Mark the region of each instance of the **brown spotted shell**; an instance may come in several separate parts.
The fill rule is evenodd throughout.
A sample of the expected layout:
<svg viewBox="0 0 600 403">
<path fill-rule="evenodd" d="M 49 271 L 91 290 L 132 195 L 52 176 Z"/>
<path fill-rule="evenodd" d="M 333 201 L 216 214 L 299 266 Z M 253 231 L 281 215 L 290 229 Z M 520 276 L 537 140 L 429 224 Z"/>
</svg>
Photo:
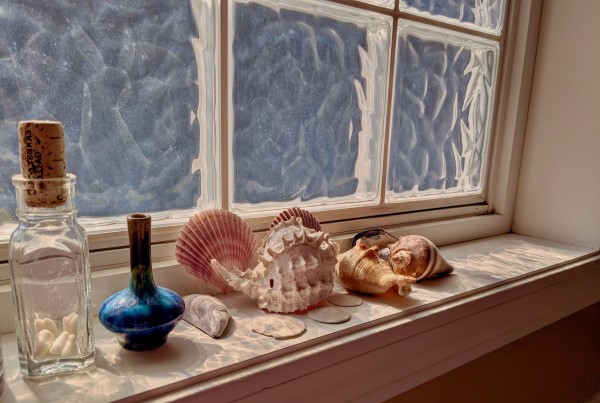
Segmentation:
<svg viewBox="0 0 600 403">
<path fill-rule="evenodd" d="M 211 259 L 217 259 L 221 265 L 229 268 L 236 267 L 244 270 L 250 266 L 256 247 L 256 242 L 251 229 L 239 216 L 226 210 L 216 209 L 209 209 L 201 212 L 192 217 L 183 227 L 176 242 L 176 259 L 189 273 L 198 277 L 217 287 L 224 293 L 232 291 L 232 289 L 219 274 L 214 271 L 211 265 Z"/>
<path fill-rule="evenodd" d="M 451 273 L 454 269 L 442 256 L 439 252 L 438 248 L 428 239 L 422 236 L 416 235 L 401 236 L 394 244 L 390 245 L 391 265 L 395 273 L 415 277 L 418 281 L 433 276 L 443 275 Z"/>
<path fill-rule="evenodd" d="M 282 221 L 287 221 L 293 217 L 299 217 L 302 221 L 302 225 L 308 228 L 310 228 L 316 231 L 321 231 L 321 226 L 319 222 L 313 214 L 306 210 L 297 207 L 293 207 L 283 211 L 278 214 L 273 220 L 270 227 L 271 229 Z"/>
<path fill-rule="evenodd" d="M 344 288 L 355 291 L 371 294 L 379 294 L 384 293 L 394 286 L 398 286 L 398 293 L 403 296 L 409 294 L 411 290 L 411 285 L 416 280 L 412 277 L 397 274 L 393 272 L 389 264 L 378 256 L 378 246 L 367 247 L 364 243 L 359 240 L 354 247 L 338 256 L 338 262 L 336 265 L 336 273 L 340 282 Z"/>
</svg>

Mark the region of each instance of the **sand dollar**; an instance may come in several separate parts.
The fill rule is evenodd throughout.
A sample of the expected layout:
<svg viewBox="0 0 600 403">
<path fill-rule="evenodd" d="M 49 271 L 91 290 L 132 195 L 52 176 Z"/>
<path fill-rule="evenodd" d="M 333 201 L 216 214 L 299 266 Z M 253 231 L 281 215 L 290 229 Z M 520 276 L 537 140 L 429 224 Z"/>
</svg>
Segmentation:
<svg viewBox="0 0 600 403">
<path fill-rule="evenodd" d="M 278 339 L 287 339 L 300 335 L 305 331 L 306 325 L 301 321 L 295 318 L 276 315 L 269 315 L 257 317 L 251 320 L 251 329 L 253 332 Z"/>
<path fill-rule="evenodd" d="M 308 312 L 308 316 L 312 319 L 321 323 L 334 324 L 342 323 L 348 321 L 351 317 L 350 313 L 338 307 L 329 306 L 317 308 Z"/>
<path fill-rule="evenodd" d="M 327 299 L 327 301 L 335 305 L 345 307 L 353 307 L 362 305 L 363 301 L 360 297 L 348 294 L 336 294 L 330 295 Z"/>
</svg>

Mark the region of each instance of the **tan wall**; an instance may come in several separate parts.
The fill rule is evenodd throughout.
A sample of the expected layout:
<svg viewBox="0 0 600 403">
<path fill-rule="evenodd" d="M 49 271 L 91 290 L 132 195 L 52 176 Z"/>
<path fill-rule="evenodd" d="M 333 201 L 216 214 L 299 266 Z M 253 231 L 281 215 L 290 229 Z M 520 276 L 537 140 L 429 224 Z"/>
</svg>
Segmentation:
<svg viewBox="0 0 600 403">
<path fill-rule="evenodd" d="M 513 224 L 513 232 L 599 249 L 600 245 L 600 22 L 600 0 L 544 0 L 531 100 Z M 389 401 L 394 403 L 415 402 L 581 402 L 600 393 L 600 304 L 596 304 L 396 397 Z"/>
<path fill-rule="evenodd" d="M 600 303 L 587 308 L 469 363 L 391 399 L 390 403 L 442 402 L 446 403 L 459 402 L 513 403 L 526 402 L 583 402 L 600 392 Z"/>
<path fill-rule="evenodd" d="M 513 223 L 513 232 L 600 249 L 600 22 L 600 0 L 544 0 L 541 24 L 524 148 Z"/>
</svg>

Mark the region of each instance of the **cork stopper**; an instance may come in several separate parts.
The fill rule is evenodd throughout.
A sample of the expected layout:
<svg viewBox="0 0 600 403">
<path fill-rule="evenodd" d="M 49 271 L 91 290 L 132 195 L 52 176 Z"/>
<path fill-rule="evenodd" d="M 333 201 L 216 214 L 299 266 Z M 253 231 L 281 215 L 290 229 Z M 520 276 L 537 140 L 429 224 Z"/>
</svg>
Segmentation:
<svg viewBox="0 0 600 403">
<path fill-rule="evenodd" d="M 52 207 L 62 205 L 66 197 L 60 187 L 50 186 L 44 180 L 66 178 L 66 162 L 63 125 L 59 122 L 31 120 L 18 123 L 20 161 L 21 173 L 24 178 L 32 180 L 28 185 L 25 201 L 29 207 Z"/>
</svg>

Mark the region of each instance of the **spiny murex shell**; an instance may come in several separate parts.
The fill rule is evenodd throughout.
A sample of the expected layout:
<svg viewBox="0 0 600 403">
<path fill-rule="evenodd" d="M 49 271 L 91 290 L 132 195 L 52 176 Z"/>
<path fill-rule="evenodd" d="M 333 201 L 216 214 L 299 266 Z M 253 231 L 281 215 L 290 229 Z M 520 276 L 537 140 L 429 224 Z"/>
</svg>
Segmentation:
<svg viewBox="0 0 600 403">
<path fill-rule="evenodd" d="M 192 217 L 181 230 L 176 243 L 176 257 L 178 262 L 190 273 L 219 288 L 222 293 L 233 291 L 227 284 L 213 269 L 211 265 L 211 259 L 217 259 L 224 267 L 229 268 L 235 267 L 245 269 L 251 265 L 253 255 L 256 247 L 256 243 L 250 227 L 239 216 L 226 210 L 216 209 L 209 209 L 201 212 Z"/>
<path fill-rule="evenodd" d="M 415 277 L 418 281 L 432 276 L 450 274 L 454 269 L 441 255 L 437 247 L 427 238 L 417 235 L 407 235 L 399 238 L 399 240 L 390 246 L 391 262 L 392 268 L 395 273 Z"/>
<path fill-rule="evenodd" d="M 327 234 L 303 226 L 299 218 L 294 217 L 275 225 L 266 236 L 258 253 L 258 264 L 252 269 L 242 272 L 235 267 L 231 269 L 224 267 L 216 260 L 212 260 L 213 268 L 236 290 L 241 291 L 257 301 L 257 307 L 273 312 L 286 313 L 304 310 L 326 298 L 331 293 L 334 284 L 333 273 L 339 246 L 330 240 Z"/>
<path fill-rule="evenodd" d="M 185 307 L 185 311 L 183 317 L 184 320 L 198 328 L 213 338 L 217 338 L 221 336 L 225 329 L 231 316 L 227 307 L 222 301 L 212 296 L 206 295 L 193 294 L 184 297 Z"/>
<path fill-rule="evenodd" d="M 343 253 L 338 256 L 338 262 L 335 269 L 340 282 L 345 289 L 371 294 L 380 294 L 385 292 L 395 285 L 398 285 L 398 293 L 403 296 L 408 295 L 411 291 L 411 284 L 415 282 L 415 278 L 397 274 L 393 272 L 390 265 L 378 256 L 378 246 L 373 246 L 369 248 L 359 240 L 354 247 Z"/>
</svg>

